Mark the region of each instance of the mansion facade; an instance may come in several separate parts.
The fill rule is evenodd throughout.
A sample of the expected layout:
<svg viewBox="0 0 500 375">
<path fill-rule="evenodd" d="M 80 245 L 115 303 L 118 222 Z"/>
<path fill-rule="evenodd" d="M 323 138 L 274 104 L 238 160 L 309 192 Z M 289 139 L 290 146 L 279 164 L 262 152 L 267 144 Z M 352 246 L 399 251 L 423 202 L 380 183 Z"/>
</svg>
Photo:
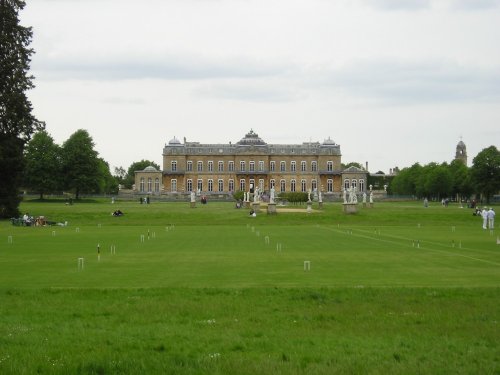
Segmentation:
<svg viewBox="0 0 500 375">
<path fill-rule="evenodd" d="M 253 187 L 258 187 L 260 192 L 269 192 L 273 186 L 277 192 L 304 192 L 321 190 L 323 194 L 338 195 L 345 188 L 355 187 L 358 192 L 366 191 L 367 170 L 352 167 L 342 172 L 340 146 L 328 138 L 323 142 L 305 142 L 301 144 L 267 144 L 251 129 L 240 141 L 234 144 L 202 144 L 198 142 L 187 142 L 184 138 L 184 144 L 174 138 L 163 148 L 163 170 L 159 171 L 151 166 L 141 171 L 135 171 L 135 192 L 139 194 L 161 195 L 168 194 L 187 194 L 193 191 L 205 194 L 230 194 L 237 191 L 253 191 Z"/>
</svg>

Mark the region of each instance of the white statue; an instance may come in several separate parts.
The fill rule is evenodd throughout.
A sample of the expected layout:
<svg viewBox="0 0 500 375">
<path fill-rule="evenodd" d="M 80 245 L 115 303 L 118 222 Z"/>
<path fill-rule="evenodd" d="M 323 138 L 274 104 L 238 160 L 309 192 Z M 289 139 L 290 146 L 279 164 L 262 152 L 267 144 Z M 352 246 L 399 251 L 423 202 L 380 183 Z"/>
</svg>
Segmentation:
<svg viewBox="0 0 500 375">
<path fill-rule="evenodd" d="M 347 191 L 344 187 L 343 194 L 344 205 L 345 204 L 347 204 Z"/>
<path fill-rule="evenodd" d="M 363 203 L 366 203 L 367 201 L 367 196 L 366 192 L 363 192 Z"/>
<path fill-rule="evenodd" d="M 308 202 L 311 202 L 311 189 L 309 189 L 308 192 Z"/>
<path fill-rule="evenodd" d="M 373 204 L 373 192 L 370 192 L 369 200 L 371 204 L 372 202 Z"/>
<path fill-rule="evenodd" d="M 259 201 L 259 189 L 257 186 L 254 191 L 254 203 L 258 203 Z"/>
<path fill-rule="evenodd" d="M 320 203 L 324 202 L 322 200 L 322 196 L 321 189 L 318 193 L 318 202 Z"/>
<path fill-rule="evenodd" d="M 270 191 L 270 203 L 274 204 L 275 202 L 275 190 L 274 186 L 273 186 Z"/>
<path fill-rule="evenodd" d="M 388 185 L 384 185 L 384 191 L 387 192 L 387 189 Z"/>
<path fill-rule="evenodd" d="M 190 195 L 190 199 L 191 203 L 194 203 L 195 201 L 195 192 L 193 191 L 191 191 Z"/>
<path fill-rule="evenodd" d="M 349 203 L 352 204 L 357 204 L 357 200 L 356 189 L 353 187 L 352 186 L 349 192 Z"/>
</svg>

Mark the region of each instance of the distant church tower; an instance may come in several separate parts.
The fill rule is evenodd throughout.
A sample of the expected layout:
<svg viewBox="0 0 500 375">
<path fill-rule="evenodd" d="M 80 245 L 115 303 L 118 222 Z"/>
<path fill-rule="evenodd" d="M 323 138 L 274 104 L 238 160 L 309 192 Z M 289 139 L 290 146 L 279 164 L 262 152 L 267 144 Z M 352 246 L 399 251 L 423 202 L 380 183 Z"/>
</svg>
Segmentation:
<svg viewBox="0 0 500 375">
<path fill-rule="evenodd" d="M 466 147 L 465 143 L 461 140 L 460 140 L 456 147 L 456 151 L 455 160 L 459 160 L 463 162 L 465 164 L 463 165 L 467 165 L 467 156 Z"/>
</svg>

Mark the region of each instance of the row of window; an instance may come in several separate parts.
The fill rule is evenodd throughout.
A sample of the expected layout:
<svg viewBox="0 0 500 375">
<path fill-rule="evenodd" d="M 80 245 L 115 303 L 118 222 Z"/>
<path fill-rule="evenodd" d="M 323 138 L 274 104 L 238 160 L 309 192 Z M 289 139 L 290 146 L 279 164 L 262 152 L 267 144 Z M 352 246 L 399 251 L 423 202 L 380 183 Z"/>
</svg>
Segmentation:
<svg viewBox="0 0 500 375">
<path fill-rule="evenodd" d="M 344 188 L 345 190 L 349 190 L 352 186 L 355 190 L 360 191 L 365 191 L 365 180 L 363 179 L 355 180 L 357 179 L 345 179 L 344 182 Z"/>
<path fill-rule="evenodd" d="M 154 181 L 154 187 L 152 178 L 147 178 L 147 186 L 144 178 L 140 178 L 140 192 L 160 192 L 160 181 L 158 177 Z M 344 179 L 344 189 L 348 190 L 352 187 L 359 191 L 365 191 L 365 179 Z M 282 179 L 279 182 L 279 191 L 283 192 L 287 191 L 286 180 Z M 297 191 L 297 181 L 294 179 L 290 179 L 290 191 L 293 192 Z M 240 179 L 239 184 L 239 190 L 243 191 L 247 191 L 246 180 L 244 179 Z M 300 191 L 305 192 L 307 191 L 307 184 L 305 178 L 300 181 Z M 177 179 L 171 179 L 171 192 L 177 192 Z M 333 179 L 327 179 L 327 192 L 333 192 Z M 214 191 L 214 179 L 208 179 L 208 191 L 210 192 Z M 224 180 L 220 179 L 217 182 L 219 192 L 224 192 Z M 228 191 L 234 191 L 235 183 L 233 179 L 229 179 L 228 184 Z M 188 191 L 193 191 L 193 180 L 188 178 L 186 189 Z M 203 191 L 203 179 L 197 179 L 197 190 Z M 317 180 L 311 180 L 311 188 L 313 191 L 317 189 Z M 259 179 L 259 189 L 264 191 L 264 179 Z M 270 179 L 270 188 L 274 187 L 277 188 L 275 179 Z M 248 185 L 255 186 L 255 180 L 250 180 Z"/>
<path fill-rule="evenodd" d="M 154 182 L 154 191 L 153 188 L 153 182 L 152 178 L 148 178 L 147 183 L 147 189 L 146 191 L 145 180 L 143 177 L 140 180 L 140 184 L 139 191 L 142 192 L 160 192 L 160 182 L 159 178 L 156 178 Z"/>
<path fill-rule="evenodd" d="M 264 161 L 258 161 L 257 166 L 254 160 L 248 163 L 249 168 L 248 169 L 249 172 L 264 172 L 265 165 Z M 224 161 L 218 161 L 217 166 L 217 172 L 224 172 L 225 169 L 225 165 Z M 207 161 L 207 172 L 214 172 L 214 161 Z M 228 161 L 228 172 L 235 172 L 235 161 Z M 307 172 L 307 165 L 306 161 L 300 161 L 300 172 Z M 197 172 L 203 172 L 204 169 L 204 165 L 203 161 L 197 161 Z M 290 161 L 290 171 L 293 172 L 297 171 L 297 161 Z M 287 169 L 286 161 L 280 161 L 279 166 L 281 172 L 285 172 Z M 317 172 L 317 161 L 311 161 L 310 171 Z M 269 166 L 269 171 L 276 171 L 276 161 L 270 161 Z M 334 171 L 334 166 L 333 161 L 327 161 L 327 171 Z M 247 171 L 246 161 L 240 161 L 240 167 L 239 171 Z M 177 172 L 177 161 L 171 161 L 171 172 Z M 193 161 L 187 161 L 186 169 L 190 172 L 193 171 Z"/>
<path fill-rule="evenodd" d="M 291 179 L 289 183 L 291 193 L 292 192 L 298 191 L 299 187 L 301 192 L 307 192 L 308 190 L 307 181 L 304 179 L 300 180 L 300 187 L 296 179 Z M 287 181 L 283 179 L 279 180 L 279 185 L 276 185 L 276 180 L 272 179 L 270 181 L 270 188 L 274 188 L 281 192 L 287 191 Z M 255 180 L 249 180 L 247 188 L 247 181 L 244 179 L 240 179 L 239 184 L 239 191 L 246 191 L 255 186 Z M 225 192 L 224 179 L 217 179 L 217 192 Z M 214 179 L 207 179 L 207 192 L 214 192 Z M 186 191 L 190 192 L 194 190 L 193 179 L 187 179 L 186 184 Z M 203 181 L 201 178 L 196 181 L 196 190 L 201 191 L 205 191 Z M 235 191 L 235 181 L 232 179 L 228 179 L 228 191 Z M 177 179 L 171 179 L 171 192 L 177 192 Z M 327 179 L 327 192 L 333 192 L 333 179 Z M 314 192 L 317 188 L 317 181 L 312 179 L 310 189 Z M 259 178 L 259 190 L 264 191 L 264 180 Z"/>
</svg>

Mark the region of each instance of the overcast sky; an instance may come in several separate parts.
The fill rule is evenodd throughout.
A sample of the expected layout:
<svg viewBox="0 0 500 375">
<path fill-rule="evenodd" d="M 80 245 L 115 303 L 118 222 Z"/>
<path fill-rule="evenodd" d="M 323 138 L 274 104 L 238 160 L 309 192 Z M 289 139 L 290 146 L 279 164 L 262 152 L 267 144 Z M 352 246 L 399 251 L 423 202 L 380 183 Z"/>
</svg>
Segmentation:
<svg viewBox="0 0 500 375">
<path fill-rule="evenodd" d="M 87 129 L 95 142 L 97 151 L 111 166 L 128 168 L 132 162 L 147 158 L 161 165 L 163 145 L 174 137 L 205 143 L 237 143 L 251 128 L 267 143 L 298 143 L 331 139 L 340 144 L 343 162 L 369 162 L 370 172 L 420 163 L 451 161 L 461 135 L 467 146 L 470 165 L 474 156 L 485 147 L 500 145 L 500 0 L 114 0 L 30 0 L 21 14 L 22 25 L 34 28 L 32 72 L 35 76 L 36 88 L 29 92 L 36 116 L 46 122 L 48 131 L 59 145 L 78 129 Z"/>
</svg>

